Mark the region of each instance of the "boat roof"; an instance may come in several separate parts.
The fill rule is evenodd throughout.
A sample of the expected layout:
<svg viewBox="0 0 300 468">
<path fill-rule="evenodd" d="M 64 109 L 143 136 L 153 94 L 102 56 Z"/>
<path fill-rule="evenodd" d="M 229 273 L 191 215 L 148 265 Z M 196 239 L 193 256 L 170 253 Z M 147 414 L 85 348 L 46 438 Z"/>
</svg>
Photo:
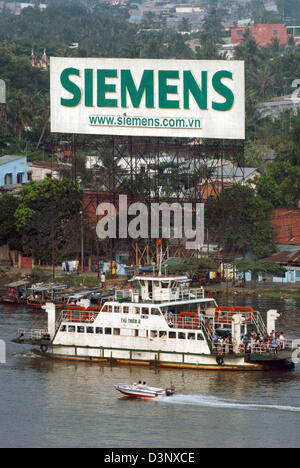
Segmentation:
<svg viewBox="0 0 300 468">
<path fill-rule="evenodd" d="M 20 281 L 22 280 L 15 282 L 5 285 L 8 287 L 13 287 L 11 288 L 25 286 L 31 283 L 28 281 Z"/>
<path fill-rule="evenodd" d="M 66 289 L 67 287 L 67 286 L 62 284 L 60 285 L 53 285 L 47 284 L 44 284 L 40 285 L 34 285 L 29 288 L 30 289 L 36 291 L 46 291 L 51 290 Z"/>
<path fill-rule="evenodd" d="M 210 298 L 206 297 L 204 298 L 198 298 L 186 300 L 177 300 L 165 302 L 132 302 L 130 301 L 126 302 L 122 302 L 122 305 L 126 307 L 126 306 L 133 305 L 137 307 L 147 307 L 158 308 L 172 306 L 181 305 L 192 304 L 208 302 L 215 302 L 215 298 Z M 111 305 L 116 304 L 120 305 L 120 302 L 116 301 L 108 301 L 104 304 Z"/>
<path fill-rule="evenodd" d="M 70 298 L 79 299 L 92 294 L 92 291 L 86 291 L 84 292 L 80 292 L 82 293 L 78 292 L 80 293 L 70 294 L 68 297 Z"/>
<path fill-rule="evenodd" d="M 156 280 L 165 281 L 190 281 L 189 277 L 185 275 L 163 275 L 155 274 L 151 273 L 153 274 L 134 275 L 133 280 L 147 280 L 158 281 Z"/>
</svg>

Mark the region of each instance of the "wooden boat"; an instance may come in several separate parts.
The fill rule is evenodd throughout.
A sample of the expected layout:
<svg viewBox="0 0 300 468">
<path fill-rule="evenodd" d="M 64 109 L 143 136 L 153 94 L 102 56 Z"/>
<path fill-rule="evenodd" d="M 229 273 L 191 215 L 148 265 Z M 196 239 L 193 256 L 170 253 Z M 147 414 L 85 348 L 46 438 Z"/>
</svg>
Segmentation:
<svg viewBox="0 0 300 468">
<path fill-rule="evenodd" d="M 23 280 L 11 283 L 10 283 L 5 286 L 6 291 L 4 295 L 2 296 L 1 301 L 1 302 L 14 304 L 25 304 L 28 291 L 28 287 L 31 283 L 28 281 L 21 281 Z"/>
</svg>

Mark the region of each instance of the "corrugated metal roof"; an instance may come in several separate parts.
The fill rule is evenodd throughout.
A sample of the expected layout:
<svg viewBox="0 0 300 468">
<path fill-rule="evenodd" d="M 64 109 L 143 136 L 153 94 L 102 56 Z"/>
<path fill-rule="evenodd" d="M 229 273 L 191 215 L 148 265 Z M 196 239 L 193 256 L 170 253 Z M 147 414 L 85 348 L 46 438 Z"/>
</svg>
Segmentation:
<svg viewBox="0 0 300 468">
<path fill-rule="evenodd" d="M 262 259 L 265 261 L 268 261 L 276 263 L 287 264 L 291 264 L 300 263 L 300 249 L 295 253 L 288 251 L 283 251 L 266 258 Z"/>
<path fill-rule="evenodd" d="M 8 163 L 13 162 L 17 160 L 25 158 L 25 156 L 18 156 L 10 155 L 6 155 L 2 157 L 0 157 L 0 165 L 3 165 Z"/>
</svg>

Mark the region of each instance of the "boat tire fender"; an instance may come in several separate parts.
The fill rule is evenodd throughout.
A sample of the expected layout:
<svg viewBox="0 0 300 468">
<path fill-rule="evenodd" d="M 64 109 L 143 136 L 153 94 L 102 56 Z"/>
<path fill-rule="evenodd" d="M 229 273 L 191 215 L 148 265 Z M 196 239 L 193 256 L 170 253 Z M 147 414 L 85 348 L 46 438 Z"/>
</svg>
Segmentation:
<svg viewBox="0 0 300 468">
<path fill-rule="evenodd" d="M 40 346 L 40 348 L 43 353 L 46 353 L 48 350 L 48 346 L 44 344 Z"/>
<path fill-rule="evenodd" d="M 218 355 L 216 358 L 216 363 L 217 361 L 218 366 L 222 366 L 224 362 L 224 357 L 222 355 Z"/>
</svg>

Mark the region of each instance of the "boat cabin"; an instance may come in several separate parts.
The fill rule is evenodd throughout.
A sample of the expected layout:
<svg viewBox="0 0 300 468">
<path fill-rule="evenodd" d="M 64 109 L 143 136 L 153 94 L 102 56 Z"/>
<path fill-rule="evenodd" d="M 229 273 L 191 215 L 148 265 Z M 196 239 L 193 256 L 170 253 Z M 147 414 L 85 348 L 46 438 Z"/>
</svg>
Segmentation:
<svg viewBox="0 0 300 468">
<path fill-rule="evenodd" d="M 188 286 L 190 279 L 186 276 L 166 276 L 151 274 L 153 275 L 145 275 L 135 276 L 132 281 L 136 281 L 141 294 L 142 301 L 161 302 L 181 300 L 184 296 L 187 297 L 189 293 Z"/>
<path fill-rule="evenodd" d="M 27 305 L 35 307 L 41 307 L 47 301 L 56 303 L 60 302 L 64 302 L 65 293 L 67 286 L 62 284 L 56 285 L 42 284 L 44 285 L 36 285 L 29 288 L 29 295 L 27 298 Z"/>
<path fill-rule="evenodd" d="M 6 294 L 2 297 L 3 302 L 17 303 L 21 303 L 26 301 L 28 290 L 30 283 L 29 281 L 18 281 L 6 285 Z"/>
</svg>

